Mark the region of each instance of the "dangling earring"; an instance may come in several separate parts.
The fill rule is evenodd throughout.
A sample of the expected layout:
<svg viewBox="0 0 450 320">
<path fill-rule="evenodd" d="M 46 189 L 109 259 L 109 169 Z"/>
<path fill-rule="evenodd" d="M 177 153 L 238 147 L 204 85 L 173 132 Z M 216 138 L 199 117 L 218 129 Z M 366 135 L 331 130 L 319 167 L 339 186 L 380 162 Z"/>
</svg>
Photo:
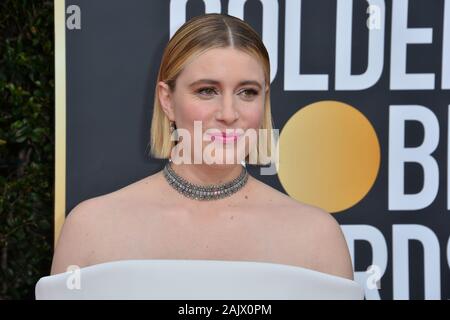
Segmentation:
<svg viewBox="0 0 450 320">
<path fill-rule="evenodd" d="M 169 130 L 170 132 L 170 136 L 171 138 L 173 133 L 176 129 L 176 125 L 175 122 L 171 121 L 170 122 Z M 176 144 L 178 140 L 178 132 L 175 132 L 175 134 L 174 138 L 173 138 L 175 142 L 174 143 Z"/>
</svg>

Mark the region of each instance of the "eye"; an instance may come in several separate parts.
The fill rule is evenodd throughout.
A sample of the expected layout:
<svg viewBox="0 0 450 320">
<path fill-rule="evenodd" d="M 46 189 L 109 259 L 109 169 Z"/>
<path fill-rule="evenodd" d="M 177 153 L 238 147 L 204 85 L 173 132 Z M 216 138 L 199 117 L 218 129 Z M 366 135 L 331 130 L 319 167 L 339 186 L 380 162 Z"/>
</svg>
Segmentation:
<svg viewBox="0 0 450 320">
<path fill-rule="evenodd" d="M 258 91 L 254 89 L 246 89 L 241 92 L 241 93 L 245 93 L 244 96 L 244 97 L 249 98 L 251 98 L 258 95 Z"/>
<path fill-rule="evenodd" d="M 201 88 L 196 91 L 198 94 L 203 95 L 209 96 L 217 91 L 215 91 L 215 88 L 211 87 L 203 87 L 205 88 Z"/>
</svg>

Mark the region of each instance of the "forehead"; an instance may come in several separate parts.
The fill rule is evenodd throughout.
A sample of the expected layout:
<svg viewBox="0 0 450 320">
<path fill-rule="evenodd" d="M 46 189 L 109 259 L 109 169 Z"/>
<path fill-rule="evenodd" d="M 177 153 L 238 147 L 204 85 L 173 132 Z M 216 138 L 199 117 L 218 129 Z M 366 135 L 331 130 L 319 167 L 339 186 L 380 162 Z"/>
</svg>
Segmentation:
<svg viewBox="0 0 450 320">
<path fill-rule="evenodd" d="M 264 82 L 264 70 L 259 60 L 255 57 L 243 51 L 232 48 L 214 48 L 207 51 L 194 58 L 185 65 L 182 72 L 179 76 L 179 80 L 183 82 L 194 80 L 201 78 L 213 78 L 222 81 L 228 80 L 229 81 L 240 81 L 244 79 L 250 78 L 258 80 L 262 83 Z"/>
</svg>

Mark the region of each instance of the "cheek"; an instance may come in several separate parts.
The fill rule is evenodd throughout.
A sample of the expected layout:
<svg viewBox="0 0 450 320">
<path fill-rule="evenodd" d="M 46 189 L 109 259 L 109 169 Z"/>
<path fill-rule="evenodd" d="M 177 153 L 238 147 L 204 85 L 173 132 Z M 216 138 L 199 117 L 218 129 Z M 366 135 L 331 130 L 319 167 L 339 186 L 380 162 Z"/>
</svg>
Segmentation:
<svg viewBox="0 0 450 320">
<path fill-rule="evenodd" d="M 241 110 L 241 116 L 245 121 L 247 129 L 248 128 L 252 128 L 257 129 L 261 126 L 263 118 L 263 108 L 259 103 L 258 105 L 252 106 L 251 107 L 247 106 L 248 108 Z"/>
<path fill-rule="evenodd" d="M 186 100 L 177 105 L 177 110 L 176 117 L 182 127 L 187 128 L 193 128 L 194 124 L 194 121 L 201 121 L 205 122 L 211 115 L 208 106 L 200 101 Z"/>
</svg>

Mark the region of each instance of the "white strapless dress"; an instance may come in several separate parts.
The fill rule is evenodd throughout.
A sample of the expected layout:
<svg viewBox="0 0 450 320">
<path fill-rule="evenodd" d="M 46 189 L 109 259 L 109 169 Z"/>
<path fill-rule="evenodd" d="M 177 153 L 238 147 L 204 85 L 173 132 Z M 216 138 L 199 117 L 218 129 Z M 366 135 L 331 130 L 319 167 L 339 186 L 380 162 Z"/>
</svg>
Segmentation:
<svg viewBox="0 0 450 320">
<path fill-rule="evenodd" d="M 37 283 L 35 289 L 36 299 L 137 299 L 160 300 L 286 300 L 309 299 L 351 299 L 360 300 L 364 299 L 364 292 L 361 286 L 355 281 L 296 266 L 263 262 L 212 260 L 174 260 L 152 259 L 150 260 L 121 260 L 83 267 L 74 272 L 68 272 L 42 277 Z"/>
</svg>

